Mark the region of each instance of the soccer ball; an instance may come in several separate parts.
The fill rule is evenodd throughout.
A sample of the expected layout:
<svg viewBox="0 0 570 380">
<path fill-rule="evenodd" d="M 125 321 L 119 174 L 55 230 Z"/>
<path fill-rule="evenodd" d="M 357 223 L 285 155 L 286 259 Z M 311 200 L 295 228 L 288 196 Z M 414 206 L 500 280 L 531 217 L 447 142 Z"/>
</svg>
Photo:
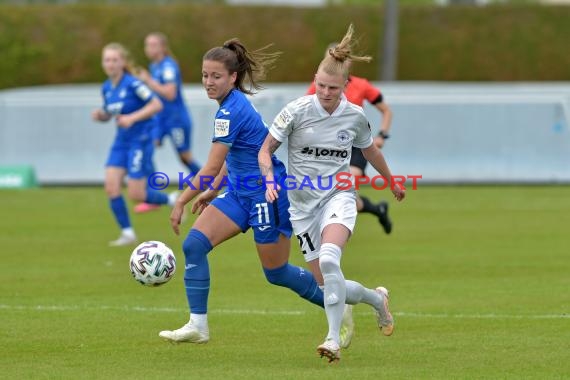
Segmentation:
<svg viewBox="0 0 570 380">
<path fill-rule="evenodd" d="M 146 286 L 159 286 L 167 282 L 173 277 L 176 270 L 176 259 L 173 252 L 168 246 L 161 242 L 157 241 L 147 241 L 137 246 L 133 251 L 130 258 L 130 270 L 136 281 Z"/>
</svg>

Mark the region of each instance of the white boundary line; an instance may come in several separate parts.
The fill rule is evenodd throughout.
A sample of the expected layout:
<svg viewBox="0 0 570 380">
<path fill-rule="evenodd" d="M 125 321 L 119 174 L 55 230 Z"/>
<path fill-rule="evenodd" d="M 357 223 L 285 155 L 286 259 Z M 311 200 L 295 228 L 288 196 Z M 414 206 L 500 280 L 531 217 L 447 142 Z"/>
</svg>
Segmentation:
<svg viewBox="0 0 570 380">
<path fill-rule="evenodd" d="M 165 307 L 161 308 L 134 306 L 107 306 L 103 305 L 99 306 L 59 305 L 14 305 L 0 304 L 0 310 L 27 311 L 104 311 L 108 310 L 113 311 L 138 312 L 169 313 L 180 313 L 187 312 L 187 309 L 177 308 L 169 308 Z M 468 314 L 434 313 L 401 312 L 394 312 L 395 316 L 407 318 L 475 319 L 517 319 L 524 320 L 547 319 L 570 319 L 570 314 L 493 314 Z M 213 309 L 208 312 L 212 314 L 245 315 L 293 315 L 298 316 L 307 315 L 308 313 L 304 311 L 286 310 L 234 309 Z M 367 315 L 371 312 L 358 312 L 357 315 Z"/>
</svg>

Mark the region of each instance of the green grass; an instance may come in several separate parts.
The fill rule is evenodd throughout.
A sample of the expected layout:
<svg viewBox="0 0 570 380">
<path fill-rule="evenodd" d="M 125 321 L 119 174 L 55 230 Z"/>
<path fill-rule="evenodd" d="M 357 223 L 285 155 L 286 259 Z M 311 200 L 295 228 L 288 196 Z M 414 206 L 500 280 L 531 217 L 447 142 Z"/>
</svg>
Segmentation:
<svg viewBox="0 0 570 380">
<path fill-rule="evenodd" d="M 249 233 L 217 248 L 210 257 L 212 280 L 209 317 L 211 340 L 207 345 L 171 345 L 158 339 L 158 330 L 179 327 L 188 319 L 180 269 L 172 281 L 160 288 L 146 288 L 133 281 L 128 270 L 129 248 L 108 249 L 107 242 L 118 235 L 101 188 L 46 188 L 33 191 L 0 191 L 0 239 L 3 274 L 0 281 L 0 368 L 3 379 L 149 379 L 153 378 L 216 379 L 315 379 L 320 378 L 389 379 L 561 379 L 569 377 L 570 327 L 570 186 L 421 187 L 400 204 L 390 201 L 395 228 L 391 237 L 383 234 L 374 217 L 362 214 L 343 258 L 344 275 L 371 287 L 383 284 L 391 289 L 391 306 L 397 325 L 393 337 L 382 337 L 376 329 L 371 311 L 364 304 L 355 308 L 357 329 L 352 346 L 344 351 L 340 365 L 330 366 L 316 357 L 315 349 L 326 333 L 325 313 L 284 289 L 272 287 L 265 283 Z M 140 238 L 162 240 L 174 248 L 182 268 L 181 241 L 169 229 L 167 209 L 155 213 L 131 216 Z M 292 247 L 292 262 L 303 264 L 296 246 Z M 366 190 L 375 200 L 390 195 Z"/>
</svg>

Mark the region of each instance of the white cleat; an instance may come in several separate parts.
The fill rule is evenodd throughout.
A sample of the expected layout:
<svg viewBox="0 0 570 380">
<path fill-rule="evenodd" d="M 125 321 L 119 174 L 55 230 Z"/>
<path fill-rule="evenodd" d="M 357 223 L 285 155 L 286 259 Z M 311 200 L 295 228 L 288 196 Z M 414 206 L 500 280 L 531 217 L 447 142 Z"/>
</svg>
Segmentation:
<svg viewBox="0 0 570 380">
<path fill-rule="evenodd" d="M 340 347 L 333 339 L 328 339 L 322 344 L 317 347 L 317 353 L 321 358 L 326 357 L 329 363 L 337 363 L 340 359 Z"/>
<path fill-rule="evenodd" d="M 123 233 L 121 233 L 121 234 L 118 239 L 117 239 L 113 241 L 109 242 L 109 246 L 114 247 L 133 245 L 136 245 L 137 241 L 137 238 L 135 234 Z"/>
<path fill-rule="evenodd" d="M 340 341 L 339 343 L 340 347 L 344 349 L 349 347 L 354 334 L 353 308 L 353 305 L 345 304 L 341 326 L 340 331 Z"/>
<path fill-rule="evenodd" d="M 389 310 L 388 304 L 389 298 L 389 294 L 388 290 L 384 287 L 378 287 L 374 290 L 382 297 L 382 305 L 380 309 L 376 311 L 376 316 L 379 327 L 384 336 L 388 336 L 392 335 L 394 328 L 394 320 Z"/>
<path fill-rule="evenodd" d="M 179 329 L 171 331 L 167 330 L 159 332 L 159 336 L 169 341 L 180 343 L 178 342 L 196 343 L 201 344 L 209 342 L 209 333 L 208 329 L 200 330 L 196 327 L 190 322 L 185 325 Z"/>
</svg>

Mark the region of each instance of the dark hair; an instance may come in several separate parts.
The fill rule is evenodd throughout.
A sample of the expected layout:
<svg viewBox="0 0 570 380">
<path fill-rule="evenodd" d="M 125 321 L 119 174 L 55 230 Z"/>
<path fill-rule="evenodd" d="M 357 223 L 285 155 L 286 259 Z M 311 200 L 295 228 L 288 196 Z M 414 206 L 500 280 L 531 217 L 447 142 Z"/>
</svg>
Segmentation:
<svg viewBox="0 0 570 380">
<path fill-rule="evenodd" d="M 281 52 L 268 53 L 263 51 L 272 45 L 268 45 L 255 51 L 250 52 L 236 37 L 227 41 L 220 47 L 211 48 L 203 57 L 203 61 L 207 60 L 221 62 L 230 74 L 237 73 L 237 78 L 234 86 L 242 92 L 246 94 L 254 94 L 256 91 L 264 88 L 258 82 L 264 79 L 266 73 L 281 54 Z M 249 82 L 249 86 L 245 86 L 244 81 Z"/>
</svg>

